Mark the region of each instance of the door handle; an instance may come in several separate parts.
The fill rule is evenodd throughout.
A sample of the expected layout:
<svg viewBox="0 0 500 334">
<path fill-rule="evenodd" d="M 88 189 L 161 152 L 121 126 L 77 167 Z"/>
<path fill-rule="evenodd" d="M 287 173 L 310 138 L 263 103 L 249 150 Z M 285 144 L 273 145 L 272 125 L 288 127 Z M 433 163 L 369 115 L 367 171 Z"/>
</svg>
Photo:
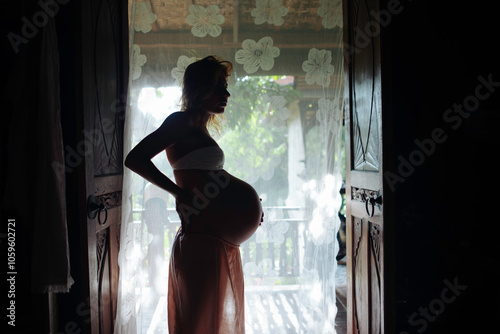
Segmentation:
<svg viewBox="0 0 500 334">
<path fill-rule="evenodd" d="M 381 190 L 379 190 L 377 194 L 374 196 L 365 197 L 365 208 L 367 213 L 369 217 L 373 217 L 375 208 L 375 205 L 377 205 L 378 209 L 381 210 L 382 201 L 382 197 Z M 371 212 L 370 209 L 370 203 L 371 205 Z"/>
<path fill-rule="evenodd" d="M 93 195 L 90 195 L 87 200 L 87 212 L 88 218 L 93 219 L 97 216 L 99 225 L 105 225 L 107 220 L 108 215 L 107 208 L 105 204 L 101 203 L 97 197 Z M 101 220 L 101 211 L 104 211 L 104 221 Z"/>
</svg>

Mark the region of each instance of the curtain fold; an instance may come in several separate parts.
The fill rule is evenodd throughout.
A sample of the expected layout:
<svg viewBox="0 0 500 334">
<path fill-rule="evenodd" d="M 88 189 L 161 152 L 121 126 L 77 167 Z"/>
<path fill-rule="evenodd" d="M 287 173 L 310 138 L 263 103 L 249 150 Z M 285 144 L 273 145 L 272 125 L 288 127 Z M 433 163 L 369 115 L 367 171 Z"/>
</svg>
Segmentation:
<svg viewBox="0 0 500 334">
<path fill-rule="evenodd" d="M 36 237 L 33 240 L 32 274 L 35 278 L 32 282 L 32 290 L 39 292 L 68 292 L 74 281 L 70 275 L 69 250 L 66 214 L 66 188 L 65 176 L 61 174 L 61 170 L 53 166 L 64 166 L 64 156 L 61 119 L 59 75 L 59 59 L 57 34 L 54 22 L 49 22 L 43 31 L 43 38 L 41 54 L 39 84 L 40 90 L 39 113 L 37 133 L 37 142 L 41 143 L 38 150 L 38 164 L 35 191 L 37 200 L 35 206 L 36 217 L 44 217 L 33 225 L 33 232 Z"/>
<path fill-rule="evenodd" d="M 70 275 L 69 250 L 66 211 L 66 182 L 64 172 L 60 167 L 65 165 L 64 158 L 61 121 L 58 42 L 55 23 L 52 19 L 43 29 L 41 41 L 20 53 L 7 77 L 10 88 L 3 92 L 2 96 L 6 109 L 6 119 L 11 122 L 5 138 L 8 138 L 5 155 L 7 166 L 4 191 L 2 195 L 2 213 L 11 214 L 10 218 L 19 218 L 13 226 L 16 233 L 16 247 L 32 246 L 25 249 L 30 252 L 27 268 L 18 260 L 12 271 L 21 273 L 25 270 L 31 274 L 29 279 L 31 291 L 36 293 L 59 292 L 68 292 L 74 281 Z M 18 257 L 22 259 L 23 251 L 18 251 Z M 22 71 L 23 66 L 32 71 Z M 32 198 L 35 203 L 29 203 Z"/>
<path fill-rule="evenodd" d="M 335 293 L 338 245 L 337 234 L 340 224 L 338 214 L 341 204 L 342 166 L 343 82 L 342 9 L 340 0 L 294 1 L 261 0 L 176 2 L 172 1 L 141 1 L 131 0 L 129 4 L 130 32 L 130 74 L 129 97 L 125 126 L 124 154 L 160 125 L 170 113 L 180 110 L 180 86 L 185 68 L 197 59 L 216 54 L 236 65 L 227 88 L 231 94 L 225 114 L 222 133 L 214 136 L 226 155 L 225 170 L 252 185 L 261 196 L 266 219 L 251 239 L 240 246 L 245 278 L 245 333 L 335 333 L 336 302 Z M 118 305 L 115 333 L 167 333 L 167 288 L 168 262 L 174 236 L 180 225 L 173 197 L 125 169 L 124 174 Z M 165 155 L 161 153 L 152 160 L 167 177 L 174 177 Z"/>
</svg>

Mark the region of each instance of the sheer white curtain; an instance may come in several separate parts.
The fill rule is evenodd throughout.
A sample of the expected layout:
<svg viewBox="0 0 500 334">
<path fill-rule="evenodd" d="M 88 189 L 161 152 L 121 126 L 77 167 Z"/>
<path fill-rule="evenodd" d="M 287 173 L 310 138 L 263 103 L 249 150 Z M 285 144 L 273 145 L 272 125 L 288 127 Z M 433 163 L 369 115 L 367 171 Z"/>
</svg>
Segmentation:
<svg viewBox="0 0 500 334">
<path fill-rule="evenodd" d="M 224 129 L 216 138 L 226 155 L 225 170 L 253 185 L 263 200 L 265 220 L 252 238 L 241 246 L 245 278 L 245 316 L 247 333 L 335 333 L 335 276 L 338 247 L 336 235 L 340 225 L 338 214 L 341 203 L 341 144 L 343 99 L 342 9 L 340 0 L 175 1 L 169 0 L 131 1 L 129 5 L 131 46 L 130 86 L 125 135 L 125 154 L 143 138 L 158 127 L 167 116 L 180 108 L 180 83 L 185 69 L 191 62 L 208 55 L 218 55 L 233 63 L 235 68 L 229 83 L 230 101 L 225 114 Z M 167 275 L 171 244 L 179 223 L 172 197 L 125 169 L 123 193 L 123 219 L 119 257 L 120 275 L 117 313 L 115 331 L 119 333 L 167 333 Z M 165 155 L 161 152 L 153 161 L 167 176 L 174 177 Z"/>
</svg>

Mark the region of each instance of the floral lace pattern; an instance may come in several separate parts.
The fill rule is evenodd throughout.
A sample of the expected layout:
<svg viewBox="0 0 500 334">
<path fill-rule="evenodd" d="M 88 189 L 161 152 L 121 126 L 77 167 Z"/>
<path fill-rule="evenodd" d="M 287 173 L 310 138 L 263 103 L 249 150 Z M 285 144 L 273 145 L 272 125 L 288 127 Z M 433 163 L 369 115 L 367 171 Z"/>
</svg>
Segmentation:
<svg viewBox="0 0 500 334">
<path fill-rule="evenodd" d="M 138 2 L 135 6 L 134 29 L 141 32 L 146 33 L 150 32 L 152 29 L 152 24 L 156 21 L 157 17 L 151 10 L 151 6 L 149 2 Z"/>
<path fill-rule="evenodd" d="M 335 133 L 339 128 L 342 115 L 341 114 L 340 103 L 338 99 L 334 99 L 332 100 L 324 98 L 318 99 L 318 110 L 316 114 L 316 117 L 319 123 L 324 125 L 331 132 Z"/>
<path fill-rule="evenodd" d="M 245 71 L 249 74 L 255 73 L 260 68 L 263 70 L 268 71 L 272 69 L 274 65 L 274 59 L 280 55 L 280 51 L 279 48 L 273 46 L 273 41 L 271 37 L 263 37 L 257 42 L 251 39 L 247 39 L 243 41 L 242 46 L 243 49 L 236 52 L 236 62 L 243 65 Z"/>
<path fill-rule="evenodd" d="M 304 191 L 310 199 L 317 203 L 310 214 L 309 233 L 311 240 L 315 245 L 325 245 L 330 244 L 337 239 L 335 231 L 340 224 L 338 214 L 342 200 L 340 194 L 333 190 L 339 188 L 341 182 L 341 177 L 328 174 L 319 182 L 312 180 L 304 185 Z"/>
<path fill-rule="evenodd" d="M 266 257 L 257 264 L 254 262 L 248 262 L 244 265 L 243 270 L 245 277 L 250 278 L 255 281 L 259 285 L 271 285 L 275 283 L 278 277 L 278 273 L 276 271 L 273 267 L 272 259 Z"/>
<path fill-rule="evenodd" d="M 267 110 L 263 110 L 264 116 L 261 123 L 277 128 L 284 127 L 286 126 L 286 121 L 289 117 L 291 113 L 289 109 L 286 106 L 286 101 L 284 96 L 268 96 L 267 94 L 263 96 L 263 106 L 267 107 Z"/>
<path fill-rule="evenodd" d="M 318 14 L 322 19 L 322 26 L 327 29 L 331 29 L 337 26 L 341 28 L 343 27 L 342 18 L 342 4 L 341 0 L 320 0 L 321 5 L 318 9 Z"/>
<path fill-rule="evenodd" d="M 206 8 L 200 5 L 191 5 L 188 10 L 190 14 L 187 16 L 186 21 L 192 27 L 191 31 L 194 36 L 199 37 L 204 37 L 208 35 L 214 37 L 216 37 L 220 35 L 222 31 L 221 25 L 224 23 L 225 19 L 219 12 L 219 7 L 215 5 L 210 5 L 206 7 Z"/>
<path fill-rule="evenodd" d="M 142 72 L 142 66 L 146 63 L 147 59 L 147 57 L 141 53 L 140 47 L 135 44 L 133 45 L 132 54 L 131 69 L 130 73 L 132 80 L 136 80 L 137 79 L 141 76 Z"/>
<path fill-rule="evenodd" d="M 254 148 L 248 146 L 245 150 L 245 158 L 240 160 L 237 164 L 238 168 L 246 171 L 248 175 L 245 181 L 252 184 L 256 182 L 260 179 L 265 180 L 270 180 L 273 176 L 275 172 L 275 169 L 282 161 L 280 157 L 273 154 L 271 148 L 273 147 L 269 144 L 263 148 L 265 153 L 260 153 Z M 252 166 L 247 162 L 253 160 L 257 156 L 261 158 L 261 164 L 257 166 Z"/>
<path fill-rule="evenodd" d="M 182 55 L 178 58 L 177 63 L 177 67 L 173 68 L 171 72 L 172 77 L 174 78 L 177 85 L 181 85 L 185 70 L 190 64 L 196 61 L 196 57 L 189 57 Z"/>
<path fill-rule="evenodd" d="M 251 11 L 251 16 L 255 17 L 254 24 L 259 25 L 265 23 L 272 24 L 276 26 L 281 26 L 284 22 L 283 17 L 288 13 L 288 9 L 281 5 L 281 0 L 256 0 L 256 8 Z"/>
<path fill-rule="evenodd" d="M 210 55 L 218 55 L 234 65 L 228 84 L 229 98 L 224 115 L 223 130 L 220 136 L 214 138 L 227 154 L 225 167 L 228 172 L 254 187 L 262 201 L 264 219 L 252 237 L 240 245 L 246 293 L 257 301 L 246 310 L 246 333 L 335 333 L 336 306 L 335 301 L 337 234 L 340 224 L 338 213 L 341 203 L 340 148 L 342 123 L 343 91 L 342 64 L 342 0 L 299 1 L 269 0 L 238 1 L 238 12 L 232 2 L 208 1 L 190 1 L 171 6 L 170 2 L 161 3 L 136 0 L 131 2 L 130 23 L 131 44 L 130 55 L 130 86 L 124 147 L 126 151 L 157 128 L 170 113 L 179 110 L 180 89 L 186 68 L 195 61 Z M 170 223 L 164 224 L 168 213 L 162 214 L 158 227 L 163 232 L 153 235 L 148 226 L 145 180 L 126 169 L 124 176 L 119 283 L 115 333 L 168 332 L 166 286 L 155 286 L 168 281 L 168 265 L 171 243 L 179 225 L 179 218 L 175 210 L 175 199 L 165 193 L 163 200 L 170 215 Z M 174 181 L 166 155 L 159 154 L 153 163 Z M 152 295 L 159 298 L 156 310 L 149 303 Z"/>
<path fill-rule="evenodd" d="M 258 243 L 269 242 L 278 245 L 282 244 L 285 240 L 284 234 L 288 231 L 289 227 L 289 223 L 283 220 L 284 216 L 282 209 L 270 209 L 266 208 L 264 211 L 264 222 L 262 222 L 261 227 L 257 230 L 256 235 L 256 242 Z"/>
<path fill-rule="evenodd" d="M 331 51 L 325 50 L 320 50 L 313 48 L 309 50 L 308 56 L 308 60 L 304 61 L 302 65 L 302 69 L 307 73 L 305 77 L 307 84 L 311 85 L 315 83 L 324 87 L 328 87 L 331 81 L 331 77 L 334 72 L 334 68 L 331 64 L 332 58 Z"/>
</svg>

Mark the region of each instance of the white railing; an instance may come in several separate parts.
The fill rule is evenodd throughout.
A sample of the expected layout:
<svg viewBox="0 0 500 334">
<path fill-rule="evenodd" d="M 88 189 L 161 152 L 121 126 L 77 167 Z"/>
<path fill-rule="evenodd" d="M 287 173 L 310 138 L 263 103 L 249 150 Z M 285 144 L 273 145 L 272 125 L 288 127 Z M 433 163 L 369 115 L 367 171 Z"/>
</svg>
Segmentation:
<svg viewBox="0 0 500 334">
<path fill-rule="evenodd" d="M 284 241 L 279 244 L 267 241 L 257 242 L 257 233 L 253 235 L 250 239 L 241 245 L 242 260 L 243 264 L 250 262 L 258 264 L 265 258 L 271 259 L 272 270 L 278 273 L 280 277 L 298 277 L 300 270 L 300 242 L 303 238 L 300 226 L 306 220 L 299 218 L 293 218 L 298 215 L 291 212 L 299 213 L 303 212 L 304 208 L 298 207 L 277 206 L 262 208 L 268 213 L 278 209 L 281 213 L 279 218 L 268 217 L 270 223 L 284 222 L 288 223 L 288 229 L 283 235 Z M 176 233 L 180 225 L 180 221 L 174 208 L 170 208 L 166 209 L 163 201 L 159 199 L 156 203 L 152 202 L 146 209 L 136 209 L 133 211 L 136 225 L 144 222 L 148 228 L 148 232 L 153 234 L 153 240 L 148 247 L 167 247 L 168 253 L 171 247 Z M 148 220 L 156 222 L 151 224 L 147 222 Z M 148 262 L 152 264 L 156 262 L 152 261 Z M 157 224 L 160 220 L 162 224 Z"/>
</svg>

